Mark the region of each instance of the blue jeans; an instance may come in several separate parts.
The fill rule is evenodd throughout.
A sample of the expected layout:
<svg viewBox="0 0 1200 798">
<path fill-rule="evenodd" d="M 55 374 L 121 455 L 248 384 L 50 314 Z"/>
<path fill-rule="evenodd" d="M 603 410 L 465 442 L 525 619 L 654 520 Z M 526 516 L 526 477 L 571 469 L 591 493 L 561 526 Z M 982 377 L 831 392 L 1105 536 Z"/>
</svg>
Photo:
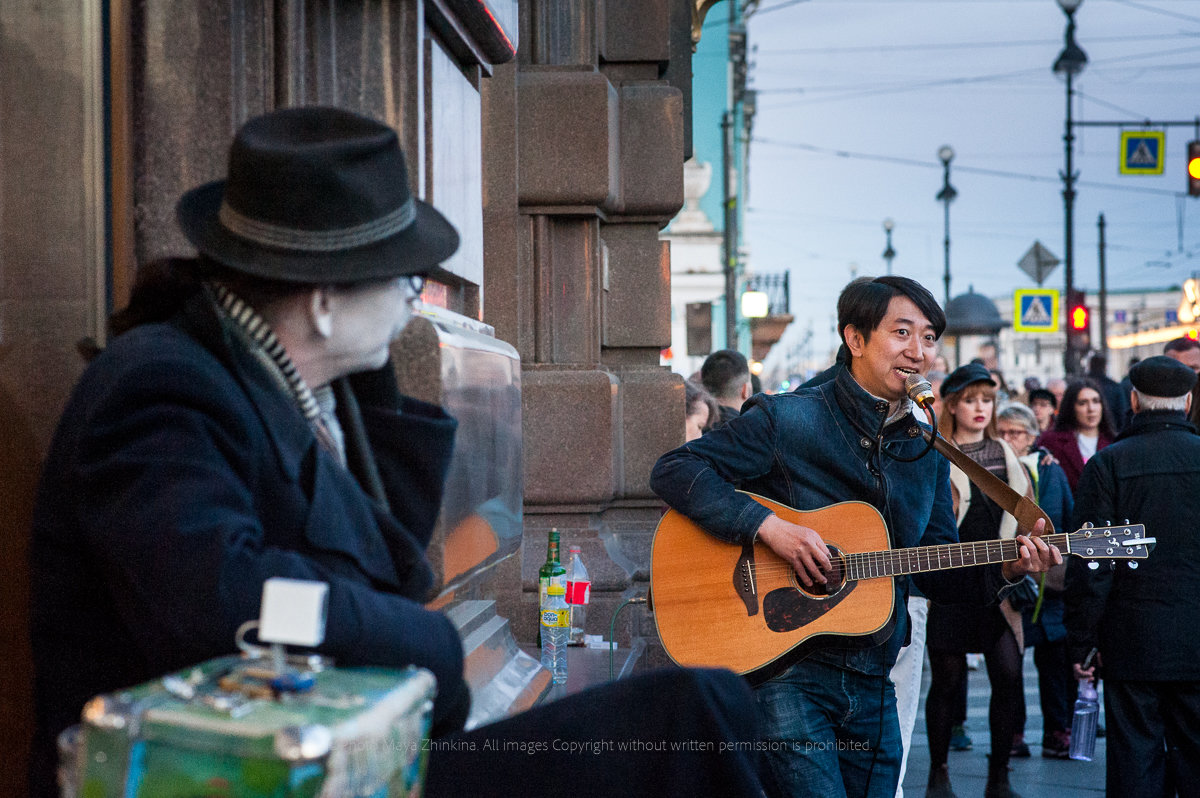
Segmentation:
<svg viewBox="0 0 1200 798">
<path fill-rule="evenodd" d="M 812 660 L 800 662 L 756 689 L 756 699 L 763 714 L 766 757 L 781 794 L 798 798 L 859 798 L 891 798 L 895 795 L 903 753 L 893 685 L 887 676 L 869 676 Z"/>
</svg>

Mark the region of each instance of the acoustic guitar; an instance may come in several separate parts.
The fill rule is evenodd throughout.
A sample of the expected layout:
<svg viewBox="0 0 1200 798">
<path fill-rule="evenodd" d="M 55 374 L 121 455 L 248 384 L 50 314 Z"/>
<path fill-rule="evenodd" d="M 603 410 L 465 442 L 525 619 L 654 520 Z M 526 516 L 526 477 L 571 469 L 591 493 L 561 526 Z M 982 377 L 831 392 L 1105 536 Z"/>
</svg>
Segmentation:
<svg viewBox="0 0 1200 798">
<path fill-rule="evenodd" d="M 821 646 L 870 647 L 886 640 L 893 630 L 894 576 L 1005 562 L 1019 558 L 1019 544 L 1011 539 L 891 549 L 884 519 L 872 505 L 858 501 L 843 502 L 812 511 L 799 511 L 753 494 L 747 494 L 783 519 L 814 529 L 827 544 L 832 566 L 825 585 L 803 586 L 791 565 L 763 543 L 736 545 L 716 539 L 682 514 L 670 509 L 657 526 L 651 557 L 651 595 L 658 632 L 668 655 L 679 665 L 728 668 L 743 675 L 754 684 L 767 680 Z M 1042 539 L 1066 554 L 1092 559 L 1144 559 L 1155 542 L 1138 523 L 1046 535 Z"/>
</svg>

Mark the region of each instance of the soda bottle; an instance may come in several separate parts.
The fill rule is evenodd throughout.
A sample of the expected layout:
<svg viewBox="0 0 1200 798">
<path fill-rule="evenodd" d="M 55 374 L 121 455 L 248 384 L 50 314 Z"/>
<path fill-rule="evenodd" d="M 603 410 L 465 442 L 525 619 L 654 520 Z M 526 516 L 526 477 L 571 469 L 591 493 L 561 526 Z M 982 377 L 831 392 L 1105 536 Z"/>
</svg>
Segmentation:
<svg viewBox="0 0 1200 798">
<path fill-rule="evenodd" d="M 583 639 L 587 607 L 590 597 L 590 583 L 587 571 L 581 560 L 581 547 L 574 545 L 569 548 L 569 560 L 566 577 L 566 600 L 570 610 L 570 645 L 583 646 Z"/>
<path fill-rule="evenodd" d="M 1074 760 L 1092 761 L 1094 754 L 1099 712 L 1098 695 L 1096 688 L 1090 679 L 1081 679 L 1079 683 L 1078 696 L 1075 705 L 1072 723 L 1069 757 Z"/>
<path fill-rule="evenodd" d="M 560 538 L 558 529 L 553 527 L 549 534 L 547 558 L 539 570 L 539 614 L 546 605 L 548 594 L 548 588 L 553 584 L 557 584 L 563 587 L 565 592 L 566 580 L 566 571 L 559 560 Z M 541 625 L 539 622 L 538 641 L 538 647 L 542 645 Z"/>
<path fill-rule="evenodd" d="M 541 665 L 551 672 L 554 685 L 567 682 L 567 648 L 570 630 L 569 623 L 570 611 L 565 601 L 565 590 L 560 584 L 550 584 L 546 603 L 541 610 Z"/>
</svg>

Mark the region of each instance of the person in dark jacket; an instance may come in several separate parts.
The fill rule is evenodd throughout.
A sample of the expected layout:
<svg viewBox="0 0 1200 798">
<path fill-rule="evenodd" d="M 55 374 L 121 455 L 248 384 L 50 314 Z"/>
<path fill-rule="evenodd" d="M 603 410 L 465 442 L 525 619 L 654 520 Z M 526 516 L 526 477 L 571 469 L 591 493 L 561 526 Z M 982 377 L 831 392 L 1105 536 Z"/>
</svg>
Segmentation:
<svg viewBox="0 0 1200 798">
<path fill-rule="evenodd" d="M 1164 347 L 1163 354 L 1184 364 L 1200 377 L 1200 341 L 1184 336 L 1169 341 Z M 1189 413 L 1189 421 L 1200 426 L 1200 378 L 1197 383 L 1193 388 L 1192 395 L 1192 407 Z"/>
<path fill-rule="evenodd" d="M 797 392 L 752 397 L 738 418 L 662 456 L 652 471 L 651 486 L 659 496 L 714 537 L 735 546 L 766 545 L 795 571 L 796 584 L 819 591 L 832 571 L 831 556 L 819 531 L 786 520 L 736 488 L 806 511 L 851 499 L 872 504 L 884 519 L 894 548 L 957 543 L 947 461 L 938 455 L 922 458 L 927 449 L 905 388 L 908 375 L 929 370 L 946 318 L 928 290 L 909 278 L 890 276 L 852 281 L 838 298 L 838 325 L 850 359 L 826 383 Z M 833 641 L 801 660 L 795 649 L 771 664 L 777 675 L 757 687 L 757 702 L 763 712 L 769 766 L 784 795 L 895 795 L 902 753 L 901 737 L 890 671 L 908 637 L 907 601 L 909 578 L 899 577 L 890 585 L 894 623 L 859 641 Z M 977 568 L 914 575 L 913 580 L 931 600 L 997 602 L 1000 591 L 1025 574 L 1045 571 L 1062 557 L 1042 540 L 1021 536 L 1019 560 Z"/>
<path fill-rule="evenodd" d="M 1131 371 L 1133 421 L 1117 440 L 1087 463 L 1076 491 L 1074 525 L 1130 522 L 1143 524 L 1157 545 L 1137 569 L 1102 562 L 1094 572 L 1074 557 L 1068 568 L 1066 597 L 1069 650 L 1078 677 L 1104 676 L 1107 729 L 1107 794 L 1127 798 L 1194 795 L 1200 786 L 1200 638 L 1195 631 L 1195 619 L 1200 617 L 1200 538 L 1195 527 L 1200 514 L 1200 436 L 1186 418 L 1196 377 L 1189 367 L 1162 355 L 1141 360 Z M 1092 649 L 1098 649 L 1098 667 L 1081 668 Z"/>
<path fill-rule="evenodd" d="M 759 794 L 753 757 L 717 750 L 717 743 L 755 736 L 749 689 L 732 673 L 672 671 L 623 684 L 598 697 L 576 696 L 471 732 L 462 732 L 471 700 L 463 671 L 462 640 L 446 615 L 426 608 L 434 577 L 425 553 L 437 516 L 456 423 L 441 409 L 400 395 L 389 362 L 389 345 L 405 324 L 425 274 L 457 249 L 458 233 L 438 211 L 412 196 L 396 132 L 381 122 L 333 108 L 290 108 L 252 119 L 238 131 L 230 151 L 228 178 L 186 192 L 177 207 L 179 223 L 201 255 L 154 265 L 115 326 L 123 331 L 89 366 L 72 394 L 52 443 L 37 496 L 32 531 L 32 620 L 37 726 L 30 788 L 35 795 L 54 795 L 55 738 L 92 698 L 234 651 L 237 629 L 258 616 L 264 580 L 281 576 L 328 584 L 326 639 L 317 649 L 342 665 L 421 666 L 437 677 L 432 735 L 468 738 L 431 756 L 425 795 L 508 795 L 528 758 L 457 760 L 454 751 L 477 750 L 488 739 L 517 739 L 554 758 L 536 769 L 557 779 L 569 761 L 549 751 L 551 741 L 575 735 L 628 739 L 638 724 L 650 736 L 700 740 L 706 745 L 673 765 L 658 758 L 591 757 L 574 772 L 621 795 L 665 776 L 676 793 Z M 672 712 L 641 713 L 652 700 L 671 701 Z M 638 706 L 639 712 L 598 713 L 595 707 Z M 521 779 L 534 794 L 549 788 Z M 580 720 L 602 714 L 591 727 Z"/>
<path fill-rule="evenodd" d="M 292 109 L 245 125 L 230 153 L 230 178 L 185 193 L 177 208 L 181 227 L 203 256 L 162 267 L 176 277 L 175 305 L 156 306 L 93 361 L 75 388 L 53 439 L 37 494 L 32 531 L 32 631 L 36 704 L 35 786 L 52 772 L 55 734 L 78 720 L 81 706 L 93 695 L 135 684 L 233 650 L 238 625 L 258 616 L 263 581 L 274 575 L 329 583 L 327 637 L 320 649 L 344 664 L 418 665 L 432 670 L 440 686 L 434 714 L 438 730 L 461 727 L 469 704 L 458 634 L 446 616 L 423 608 L 433 577 L 423 552 L 432 532 L 456 424 L 440 409 L 361 382 L 358 393 L 343 377 L 384 367 L 390 341 L 405 322 L 422 275 L 456 250 L 459 235 L 437 211 L 409 195 L 402 156 L 391 129 L 359 117 Z M 391 476 L 372 496 L 359 487 L 358 469 Z M 319 203 L 303 184 L 336 174 Z M 357 440 L 347 414 L 356 403 L 366 436 Z M 312 137 L 334 142 L 335 154 L 311 145 Z M 410 457 L 408 446 L 427 453 L 419 464 Z"/>
<path fill-rule="evenodd" d="M 1111 443 L 1114 437 L 1114 422 L 1101 386 L 1091 379 L 1070 381 L 1059 404 L 1054 428 L 1043 432 L 1035 443 L 1036 447 L 1046 449 L 1056 458 L 1067 476 L 1070 487 L 1074 491 L 1083 468 L 1088 459 Z"/>
</svg>

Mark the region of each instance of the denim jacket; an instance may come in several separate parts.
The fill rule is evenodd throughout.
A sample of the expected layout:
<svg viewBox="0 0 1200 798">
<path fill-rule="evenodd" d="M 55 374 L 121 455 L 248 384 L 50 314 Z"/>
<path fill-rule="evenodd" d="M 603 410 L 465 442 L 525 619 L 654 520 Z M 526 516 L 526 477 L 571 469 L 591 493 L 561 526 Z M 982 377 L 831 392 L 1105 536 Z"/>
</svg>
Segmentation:
<svg viewBox="0 0 1200 798">
<path fill-rule="evenodd" d="M 831 381 L 792 393 L 754 396 L 743 406 L 740 417 L 662 456 L 651 473 L 651 487 L 667 503 L 719 539 L 738 544 L 752 541 L 758 528 L 772 512 L 737 490 L 758 494 L 800 510 L 812 510 L 841 501 L 858 500 L 872 504 L 885 519 L 893 548 L 958 542 L 951 498 L 948 461 L 935 451 L 909 464 L 881 454 L 881 449 L 901 458 L 915 458 L 927 445 L 912 414 L 886 424 L 890 404 L 862 390 L 848 369 L 841 369 Z M 868 649 L 825 648 L 811 656 L 864 674 L 886 675 L 908 637 L 907 600 L 909 579 L 896 578 L 893 634 L 887 641 Z M 962 569 L 912 576 L 921 592 L 938 603 L 990 602 L 1005 583 L 998 565 L 984 566 L 985 575 Z"/>
</svg>

